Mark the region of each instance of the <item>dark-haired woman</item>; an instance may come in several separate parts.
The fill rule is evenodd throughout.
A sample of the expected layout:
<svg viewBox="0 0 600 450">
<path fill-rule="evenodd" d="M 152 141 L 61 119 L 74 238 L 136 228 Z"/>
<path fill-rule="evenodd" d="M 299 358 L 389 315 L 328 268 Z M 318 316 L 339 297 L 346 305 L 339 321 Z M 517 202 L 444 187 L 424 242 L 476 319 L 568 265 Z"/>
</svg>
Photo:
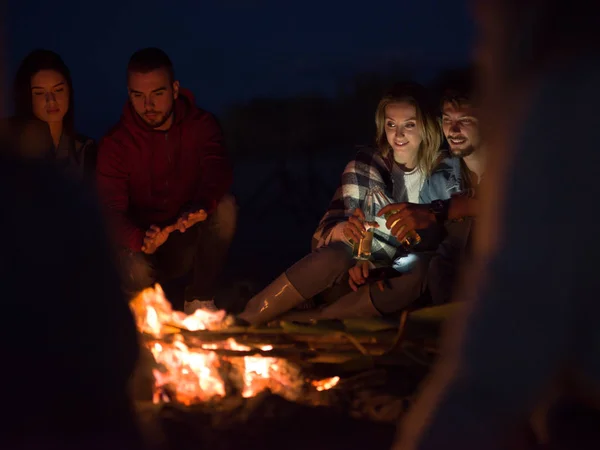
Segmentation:
<svg viewBox="0 0 600 450">
<path fill-rule="evenodd" d="M 75 129 L 75 118 L 73 85 L 69 69 L 59 55 L 49 50 L 38 49 L 33 51 L 24 58 L 19 67 L 14 81 L 14 109 L 17 120 L 22 121 L 38 120 L 47 124 L 52 143 L 48 149 L 44 149 L 43 156 L 52 159 L 57 166 L 68 175 L 81 179 L 92 179 L 95 167 L 97 149 L 93 140 L 77 133 Z"/>
</svg>

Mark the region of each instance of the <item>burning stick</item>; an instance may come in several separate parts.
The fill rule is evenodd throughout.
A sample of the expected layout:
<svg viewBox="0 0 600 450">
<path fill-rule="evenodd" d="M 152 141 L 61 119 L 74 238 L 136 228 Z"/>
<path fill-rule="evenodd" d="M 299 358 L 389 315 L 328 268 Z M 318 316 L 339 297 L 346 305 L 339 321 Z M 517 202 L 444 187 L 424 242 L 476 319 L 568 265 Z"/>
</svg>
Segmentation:
<svg viewBox="0 0 600 450">
<path fill-rule="evenodd" d="M 330 389 L 338 382 L 332 379 L 324 380 L 316 385 L 305 383 L 298 367 L 284 359 L 263 354 L 273 350 L 273 346 L 262 344 L 254 347 L 240 344 L 232 338 L 203 342 L 196 336 L 186 339 L 183 331 L 192 332 L 203 330 L 223 330 L 228 324 L 224 311 L 213 312 L 198 310 L 192 315 L 187 316 L 182 313 L 173 311 L 161 288 L 157 285 L 154 289 L 146 289 L 130 302 L 139 331 L 146 336 L 145 344 L 152 354 L 156 363 L 153 373 L 155 379 L 153 401 L 158 402 L 175 401 L 187 405 L 199 402 L 205 402 L 237 393 L 244 397 L 251 397 L 267 389 L 290 400 L 296 400 L 308 389 L 325 390 Z"/>
</svg>

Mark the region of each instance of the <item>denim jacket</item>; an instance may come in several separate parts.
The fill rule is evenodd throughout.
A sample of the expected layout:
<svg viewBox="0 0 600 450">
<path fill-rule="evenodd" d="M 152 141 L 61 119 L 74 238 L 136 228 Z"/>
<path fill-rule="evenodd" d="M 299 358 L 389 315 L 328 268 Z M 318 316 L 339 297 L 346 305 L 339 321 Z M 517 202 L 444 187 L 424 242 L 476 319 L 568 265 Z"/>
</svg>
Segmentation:
<svg viewBox="0 0 600 450">
<path fill-rule="evenodd" d="M 434 171 L 425 181 L 420 193 L 420 203 L 427 204 L 435 200 L 447 200 L 454 194 L 459 192 L 463 189 L 463 185 L 460 158 L 454 157 L 445 152 L 442 160 Z"/>
</svg>

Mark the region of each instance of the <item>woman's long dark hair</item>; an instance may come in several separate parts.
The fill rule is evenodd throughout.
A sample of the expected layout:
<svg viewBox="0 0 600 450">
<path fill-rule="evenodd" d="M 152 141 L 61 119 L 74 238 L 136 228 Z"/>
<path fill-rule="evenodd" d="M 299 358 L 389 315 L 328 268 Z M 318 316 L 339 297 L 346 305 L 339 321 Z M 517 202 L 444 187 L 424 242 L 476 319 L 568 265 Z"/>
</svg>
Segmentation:
<svg viewBox="0 0 600 450">
<path fill-rule="evenodd" d="M 69 91 L 69 105 L 68 110 L 63 119 L 63 131 L 70 135 L 74 135 L 74 95 L 72 81 L 69 69 L 59 55 L 52 51 L 43 49 L 35 49 L 24 58 L 19 67 L 16 74 L 13 88 L 14 100 L 14 111 L 17 118 L 26 119 L 35 119 L 32 104 L 31 79 L 38 72 L 42 70 L 53 70 L 59 73 L 65 78 Z"/>
</svg>

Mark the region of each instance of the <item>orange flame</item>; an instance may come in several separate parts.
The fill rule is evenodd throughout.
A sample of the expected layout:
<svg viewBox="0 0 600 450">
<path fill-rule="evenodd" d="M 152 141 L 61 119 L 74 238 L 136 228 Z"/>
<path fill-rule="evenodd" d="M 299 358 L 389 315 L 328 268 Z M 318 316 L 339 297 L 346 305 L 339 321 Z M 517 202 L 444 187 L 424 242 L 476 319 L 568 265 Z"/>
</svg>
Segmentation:
<svg viewBox="0 0 600 450">
<path fill-rule="evenodd" d="M 203 342 L 192 346 L 186 340 L 181 331 L 218 330 L 226 327 L 226 311 L 214 311 L 197 310 L 191 316 L 173 310 L 160 286 L 156 284 L 155 288 L 148 288 L 131 301 L 130 306 L 134 314 L 138 330 L 148 336 L 145 342 L 159 368 L 153 370 L 154 380 L 154 403 L 173 401 L 188 405 L 226 396 L 233 385 L 246 398 L 255 396 L 266 388 L 290 400 L 296 400 L 300 396 L 305 385 L 298 368 L 283 359 L 258 355 L 246 356 L 222 356 L 219 351 L 259 352 L 273 350 L 273 345 L 264 345 L 254 348 L 240 344 L 232 338 L 215 342 Z M 330 389 L 338 383 L 339 377 L 314 382 L 310 385 L 318 391 Z"/>
</svg>

